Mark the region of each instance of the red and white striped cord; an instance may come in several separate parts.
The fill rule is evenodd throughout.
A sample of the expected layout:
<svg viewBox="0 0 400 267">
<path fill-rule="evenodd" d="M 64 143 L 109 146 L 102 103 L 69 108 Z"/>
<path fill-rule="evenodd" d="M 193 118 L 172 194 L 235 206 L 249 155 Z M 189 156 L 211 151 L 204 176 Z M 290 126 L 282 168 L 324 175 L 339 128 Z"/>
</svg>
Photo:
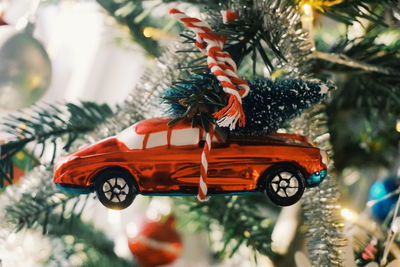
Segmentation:
<svg viewBox="0 0 400 267">
<path fill-rule="evenodd" d="M 238 123 L 240 127 L 245 126 L 245 115 L 242 106 L 242 98 L 248 94 L 250 89 L 247 82 L 237 76 L 237 66 L 228 52 L 223 51 L 223 46 L 227 38 L 224 36 L 213 33 L 212 30 L 208 24 L 196 18 L 189 17 L 184 13 L 176 9 L 171 9 L 170 12 L 175 18 L 179 20 L 196 34 L 196 42 L 195 44 L 203 53 L 207 55 L 207 60 L 208 66 L 213 74 L 217 77 L 225 93 L 229 94 L 228 105 L 212 115 L 217 119 L 217 125 L 224 127 L 229 127 L 231 130 L 235 128 Z M 233 22 L 238 16 L 237 14 L 231 11 L 223 11 L 222 14 L 224 22 Z"/>
<path fill-rule="evenodd" d="M 213 124 L 208 132 L 207 131 L 205 137 L 205 141 L 201 157 L 200 176 L 198 192 L 197 198 L 201 201 L 205 201 L 208 199 L 207 196 L 207 190 L 208 192 L 207 183 L 207 179 L 209 156 L 211 148 L 211 143 L 214 131 L 214 126 Z"/>
<path fill-rule="evenodd" d="M 212 115 L 217 119 L 217 125 L 224 127 L 229 127 L 232 131 L 238 122 L 240 127 L 245 125 L 245 115 L 242 106 L 242 98 L 248 94 L 250 89 L 246 81 L 239 78 L 237 74 L 237 66 L 228 52 L 223 51 L 223 46 L 227 39 L 226 37 L 213 33 L 211 28 L 207 23 L 195 18 L 189 17 L 184 13 L 176 9 L 171 9 L 169 13 L 179 20 L 196 34 L 196 39 L 195 46 L 207 56 L 207 64 L 211 71 L 219 81 L 225 93 L 229 94 L 228 105 Z M 206 133 L 206 138 L 201 157 L 200 176 L 198 192 L 198 198 L 201 202 L 207 200 L 207 177 L 209 157 L 211 148 L 211 143 L 215 126 L 212 125 L 210 131 Z M 223 21 L 225 23 L 234 21 L 239 16 L 235 13 L 230 11 L 222 11 Z"/>
</svg>

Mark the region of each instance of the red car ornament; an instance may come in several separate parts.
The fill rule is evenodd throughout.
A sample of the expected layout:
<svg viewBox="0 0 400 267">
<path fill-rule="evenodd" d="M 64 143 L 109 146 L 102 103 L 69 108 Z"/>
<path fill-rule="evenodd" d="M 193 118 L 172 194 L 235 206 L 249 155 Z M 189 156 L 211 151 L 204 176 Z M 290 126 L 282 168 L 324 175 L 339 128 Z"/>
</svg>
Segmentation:
<svg viewBox="0 0 400 267">
<path fill-rule="evenodd" d="M 201 155 L 205 134 L 201 127 L 192 128 L 190 121 L 181 121 L 171 126 L 166 125 L 172 118 L 154 118 L 138 122 L 115 136 L 104 139 L 94 144 L 84 147 L 73 153 L 59 159 L 55 166 L 54 183 L 61 189 L 69 193 L 89 193 L 95 191 L 101 203 L 110 209 L 121 209 L 128 207 L 133 201 L 137 194 L 148 195 L 196 195 L 199 181 Z M 296 203 L 301 197 L 306 187 L 316 186 L 327 176 L 327 158 L 326 153 L 308 143 L 306 138 L 300 135 L 276 133 L 258 137 L 229 137 L 217 129 L 212 140 L 212 149 L 209 160 L 207 182 L 209 195 L 230 195 L 263 192 L 277 205 L 286 206 Z"/>
</svg>

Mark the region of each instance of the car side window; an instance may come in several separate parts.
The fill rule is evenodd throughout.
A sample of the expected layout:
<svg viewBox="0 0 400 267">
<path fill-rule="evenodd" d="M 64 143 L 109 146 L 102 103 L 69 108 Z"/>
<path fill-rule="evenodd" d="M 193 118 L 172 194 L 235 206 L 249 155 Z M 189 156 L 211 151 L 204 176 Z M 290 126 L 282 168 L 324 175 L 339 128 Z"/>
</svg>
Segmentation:
<svg viewBox="0 0 400 267">
<path fill-rule="evenodd" d="M 150 148 L 167 145 L 167 131 L 159 131 L 161 132 L 150 133 L 145 148 Z"/>
<path fill-rule="evenodd" d="M 200 129 L 198 128 L 186 128 L 184 129 L 176 129 L 172 130 L 171 135 L 170 144 L 174 146 L 195 145 L 197 145 L 199 142 Z"/>
</svg>

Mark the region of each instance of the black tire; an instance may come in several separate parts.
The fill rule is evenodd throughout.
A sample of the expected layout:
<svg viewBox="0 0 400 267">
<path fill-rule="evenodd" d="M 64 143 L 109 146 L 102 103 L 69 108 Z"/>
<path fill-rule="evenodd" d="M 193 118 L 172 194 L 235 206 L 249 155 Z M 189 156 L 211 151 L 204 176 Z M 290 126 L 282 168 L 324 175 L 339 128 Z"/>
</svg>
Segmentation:
<svg viewBox="0 0 400 267">
<path fill-rule="evenodd" d="M 274 204 L 281 206 L 289 206 L 294 204 L 299 201 L 303 194 L 305 189 L 305 182 L 304 177 L 300 170 L 294 166 L 287 164 L 280 165 L 274 166 L 268 171 L 264 181 L 263 190 L 264 192 Z"/>
<path fill-rule="evenodd" d="M 106 169 L 97 175 L 94 180 L 94 185 L 97 197 L 104 206 L 111 209 L 119 210 L 127 208 L 132 203 L 136 196 L 138 191 L 136 184 L 133 177 L 126 171 L 118 169 Z"/>
</svg>

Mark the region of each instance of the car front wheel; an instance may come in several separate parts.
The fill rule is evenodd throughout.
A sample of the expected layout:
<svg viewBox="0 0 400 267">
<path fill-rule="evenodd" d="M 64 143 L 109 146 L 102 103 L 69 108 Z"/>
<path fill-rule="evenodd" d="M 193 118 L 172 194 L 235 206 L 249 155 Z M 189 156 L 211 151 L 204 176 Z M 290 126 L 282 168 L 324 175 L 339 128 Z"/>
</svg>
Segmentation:
<svg viewBox="0 0 400 267">
<path fill-rule="evenodd" d="M 137 194 L 137 188 L 135 185 L 134 178 L 127 172 L 122 170 L 116 169 L 106 169 L 99 174 L 95 179 L 94 184 L 96 194 L 101 203 L 108 208 L 113 209 L 119 210 L 127 208 L 131 204 L 135 198 Z"/>
<path fill-rule="evenodd" d="M 294 204 L 299 201 L 303 194 L 305 189 L 305 183 L 304 178 L 301 172 L 295 167 L 288 164 L 273 167 L 268 173 L 265 180 L 265 184 L 263 188 L 265 193 L 270 199 L 274 204 L 281 206 L 289 206 Z"/>
</svg>

